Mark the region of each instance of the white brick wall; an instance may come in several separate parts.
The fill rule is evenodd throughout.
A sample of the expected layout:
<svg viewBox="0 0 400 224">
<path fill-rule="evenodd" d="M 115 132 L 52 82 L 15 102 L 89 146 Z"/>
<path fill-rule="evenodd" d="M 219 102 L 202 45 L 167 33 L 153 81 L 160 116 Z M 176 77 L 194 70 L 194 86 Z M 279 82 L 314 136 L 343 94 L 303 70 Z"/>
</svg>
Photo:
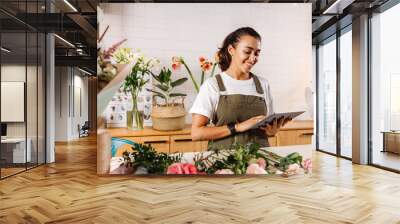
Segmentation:
<svg viewBox="0 0 400 224">
<path fill-rule="evenodd" d="M 109 24 L 110 28 L 104 41 L 106 47 L 124 38 L 129 38 L 125 46 L 141 49 L 146 55 L 160 59 L 162 65 L 170 66 L 171 57 L 175 55 L 183 56 L 199 80 L 202 71 L 198 65 L 198 56 L 204 56 L 212 60 L 215 52 L 227 34 L 242 26 L 250 26 L 257 30 L 262 36 L 262 50 L 258 64 L 254 68 L 253 72 L 268 79 L 270 83 L 276 111 L 308 110 L 301 119 L 313 119 L 312 114 L 313 109 L 306 102 L 306 87 L 313 87 L 312 68 L 311 4 L 283 4 L 251 3 L 208 4 L 182 3 L 167 4 L 147 3 L 110 3 L 101 5 L 104 15 L 99 19 L 101 31 Z M 195 98 L 196 93 L 190 80 L 178 88 L 189 95 L 186 100 L 186 107 L 188 111 Z M 184 70 L 176 73 L 176 78 L 180 77 L 185 74 Z M 187 120 L 189 123 L 191 119 L 189 115 Z"/>
</svg>

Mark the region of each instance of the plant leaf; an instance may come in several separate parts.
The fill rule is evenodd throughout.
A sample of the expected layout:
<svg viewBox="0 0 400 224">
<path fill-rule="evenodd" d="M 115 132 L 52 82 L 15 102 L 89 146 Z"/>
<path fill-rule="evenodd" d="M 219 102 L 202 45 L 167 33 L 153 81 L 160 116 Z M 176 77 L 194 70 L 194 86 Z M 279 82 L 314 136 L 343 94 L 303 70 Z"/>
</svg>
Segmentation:
<svg viewBox="0 0 400 224">
<path fill-rule="evenodd" d="M 165 92 L 167 92 L 169 90 L 168 86 L 166 86 L 163 84 L 156 84 L 155 86 L 161 90 Z"/>
<path fill-rule="evenodd" d="M 171 83 L 171 86 L 174 87 L 178 86 L 182 84 L 188 80 L 188 78 L 184 77 L 186 78 L 182 78 L 175 81 Z"/>
<path fill-rule="evenodd" d="M 163 94 L 157 91 L 155 91 L 151 89 L 145 89 L 148 91 L 153 93 L 157 96 L 162 97 L 160 98 L 166 99 L 166 96 Z"/>
<path fill-rule="evenodd" d="M 170 97 L 172 97 L 185 96 L 186 96 L 186 94 L 180 93 L 172 93 L 171 92 Z"/>
</svg>

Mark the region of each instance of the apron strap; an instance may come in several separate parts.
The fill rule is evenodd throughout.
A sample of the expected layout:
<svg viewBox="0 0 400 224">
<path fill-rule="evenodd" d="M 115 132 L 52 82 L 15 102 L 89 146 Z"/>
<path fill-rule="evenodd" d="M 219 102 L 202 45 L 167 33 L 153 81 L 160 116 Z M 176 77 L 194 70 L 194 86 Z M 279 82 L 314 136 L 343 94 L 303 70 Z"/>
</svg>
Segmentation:
<svg viewBox="0 0 400 224">
<path fill-rule="evenodd" d="M 220 75 L 221 74 L 218 74 L 215 76 L 218 84 L 219 89 L 221 92 L 226 91 L 226 89 L 222 79 Z"/>
<path fill-rule="evenodd" d="M 257 76 L 251 73 L 252 76 L 255 84 L 257 93 L 261 94 L 265 93 L 264 92 L 259 79 Z"/>
</svg>

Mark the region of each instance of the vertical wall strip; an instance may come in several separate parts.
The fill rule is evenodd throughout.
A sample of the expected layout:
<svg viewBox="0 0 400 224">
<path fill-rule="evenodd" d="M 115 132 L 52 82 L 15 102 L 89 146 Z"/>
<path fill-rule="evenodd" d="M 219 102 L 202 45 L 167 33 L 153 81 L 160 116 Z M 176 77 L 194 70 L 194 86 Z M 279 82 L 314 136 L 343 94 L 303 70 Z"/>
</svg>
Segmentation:
<svg viewBox="0 0 400 224">
<path fill-rule="evenodd" d="M 25 170 L 27 170 L 27 150 L 28 146 L 27 135 L 28 130 L 27 126 L 28 122 L 27 117 L 27 93 L 28 69 L 28 27 L 26 23 L 25 24 L 25 76 L 24 95 L 24 99 L 25 97 L 24 104 L 24 111 L 25 131 Z M 27 21 L 27 0 L 25 2 L 25 21 Z"/>
<path fill-rule="evenodd" d="M 61 95 L 62 91 L 62 80 L 63 74 L 61 71 L 58 75 L 59 85 L 59 103 L 60 119 L 62 116 L 62 93 Z"/>
<path fill-rule="evenodd" d="M 341 157 L 341 90 L 340 86 L 341 82 L 341 64 L 340 53 L 341 55 L 340 48 L 340 40 L 341 32 L 337 26 L 336 37 L 336 152 L 337 156 Z"/>
<path fill-rule="evenodd" d="M 373 160 L 372 129 L 372 65 L 371 61 L 372 55 L 372 22 L 371 24 L 372 16 L 372 11 L 368 11 L 367 28 L 367 45 L 368 47 L 367 60 L 367 105 L 368 110 L 367 112 L 367 118 L 368 122 L 367 127 L 368 136 L 367 138 L 368 144 L 367 149 L 368 147 L 367 164 L 373 164 Z"/>
<path fill-rule="evenodd" d="M 71 102 L 71 77 L 70 70 L 69 68 L 71 67 L 67 67 L 68 77 L 68 117 L 71 117 L 71 106 L 70 108 Z"/>
<path fill-rule="evenodd" d="M 39 83 L 38 85 L 39 81 L 39 31 L 36 31 L 36 55 L 37 59 L 36 64 L 36 166 L 40 165 L 39 164 Z M 36 3 L 36 13 L 39 14 L 39 6 L 38 8 L 39 1 L 37 0 Z"/>
<path fill-rule="evenodd" d="M 316 104 L 315 102 L 316 109 L 316 113 L 315 117 L 316 123 L 316 135 L 315 133 L 316 148 L 318 151 L 319 147 L 319 109 L 319 44 L 317 44 L 316 47 L 316 79 L 315 77 L 316 83 Z"/>
<path fill-rule="evenodd" d="M 74 67 L 71 67 L 72 75 L 71 74 L 72 81 L 71 79 L 72 83 L 72 90 L 71 88 L 72 96 L 72 110 L 73 118 L 75 118 L 75 74 Z"/>
</svg>

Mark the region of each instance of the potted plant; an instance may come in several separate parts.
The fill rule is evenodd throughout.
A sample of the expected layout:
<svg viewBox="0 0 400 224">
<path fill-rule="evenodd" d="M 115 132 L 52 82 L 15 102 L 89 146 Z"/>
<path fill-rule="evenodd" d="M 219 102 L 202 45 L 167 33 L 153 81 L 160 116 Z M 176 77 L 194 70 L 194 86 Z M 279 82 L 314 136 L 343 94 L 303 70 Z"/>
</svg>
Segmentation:
<svg viewBox="0 0 400 224">
<path fill-rule="evenodd" d="M 153 77 L 158 83 L 153 86 L 157 89 L 155 90 L 149 89 L 147 90 L 154 93 L 153 107 L 151 115 L 153 123 L 153 128 L 157 130 L 161 130 L 165 131 L 170 130 L 178 130 L 183 129 L 185 125 L 185 121 L 186 111 L 184 108 L 184 98 L 186 94 L 174 92 L 175 87 L 180 85 L 187 81 L 187 78 L 181 78 L 173 81 L 171 77 L 172 73 L 171 70 L 164 67 L 158 75 L 152 74 Z M 156 97 L 162 98 L 163 103 L 161 104 L 157 103 Z M 176 102 L 180 98 L 183 102 Z"/>
<path fill-rule="evenodd" d="M 138 106 L 138 95 L 143 88 L 145 84 L 149 82 L 149 74 L 151 74 L 151 70 L 154 66 L 154 61 L 157 62 L 157 60 L 152 59 L 146 60 L 143 56 L 139 56 L 135 64 L 132 69 L 130 74 L 127 76 L 123 85 L 123 90 L 130 93 L 132 97 L 132 110 L 127 112 L 127 125 L 129 129 L 139 130 L 143 129 L 143 111 L 139 111 Z"/>
</svg>

